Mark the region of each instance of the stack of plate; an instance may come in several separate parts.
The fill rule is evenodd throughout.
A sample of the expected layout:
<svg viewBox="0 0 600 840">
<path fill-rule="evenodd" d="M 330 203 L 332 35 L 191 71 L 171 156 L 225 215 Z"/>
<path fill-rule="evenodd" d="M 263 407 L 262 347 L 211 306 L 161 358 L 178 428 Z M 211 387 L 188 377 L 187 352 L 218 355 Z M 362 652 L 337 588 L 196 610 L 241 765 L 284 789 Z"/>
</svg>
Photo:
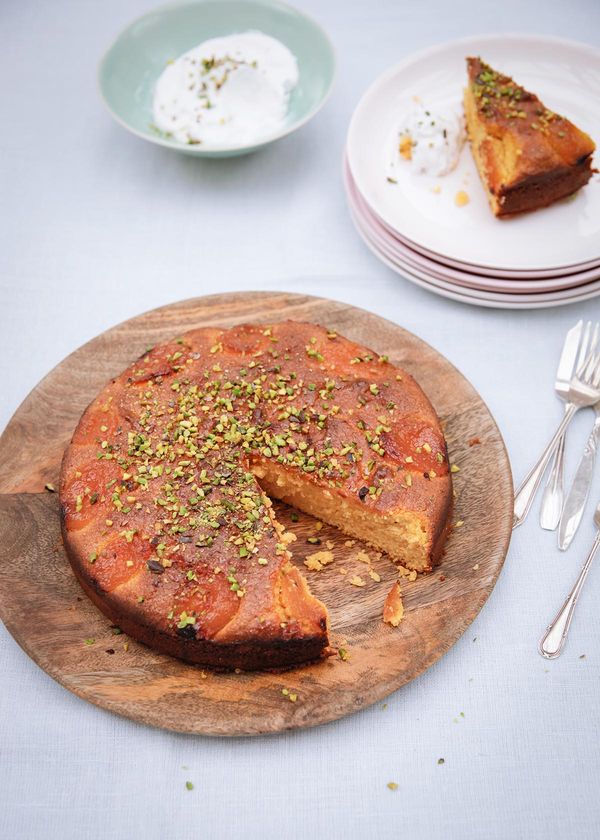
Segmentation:
<svg viewBox="0 0 600 840">
<path fill-rule="evenodd" d="M 465 302 L 490 307 L 529 308 L 553 306 L 584 300 L 600 294 L 600 179 L 597 174 L 577 195 L 535 212 L 499 220 L 492 214 L 469 149 L 464 147 L 457 166 L 450 174 L 434 179 L 414 173 L 408 160 L 396 168 L 396 178 L 389 180 L 389 165 L 400 123 L 415 98 L 435 111 L 457 110 L 466 78 L 465 57 L 474 54 L 537 94 L 546 106 L 568 117 L 600 144 L 600 110 L 590 108 L 590 103 L 600 101 L 600 53 L 591 47 L 559 39 L 525 36 L 483 36 L 454 42 L 413 56 L 380 77 L 365 94 L 351 120 L 344 164 L 344 177 L 351 214 L 359 233 L 376 256 L 402 276 L 438 294 Z M 468 203 L 459 206 L 455 199 L 459 192 L 467 194 Z"/>
</svg>

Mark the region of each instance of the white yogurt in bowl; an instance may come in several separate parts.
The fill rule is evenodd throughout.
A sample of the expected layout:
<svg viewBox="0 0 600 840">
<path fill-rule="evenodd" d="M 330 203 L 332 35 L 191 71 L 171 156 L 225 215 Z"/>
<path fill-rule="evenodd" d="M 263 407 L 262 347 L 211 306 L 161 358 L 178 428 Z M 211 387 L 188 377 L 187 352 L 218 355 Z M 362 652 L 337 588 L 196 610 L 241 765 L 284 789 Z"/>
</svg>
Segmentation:
<svg viewBox="0 0 600 840">
<path fill-rule="evenodd" d="M 286 122 L 290 93 L 299 81 L 298 62 L 290 50 L 279 41 L 258 31 L 252 31 L 207 40 L 169 63 L 156 83 L 153 104 L 154 125 L 166 135 L 184 144 L 220 148 L 233 148 L 258 143 L 282 130 Z"/>
</svg>

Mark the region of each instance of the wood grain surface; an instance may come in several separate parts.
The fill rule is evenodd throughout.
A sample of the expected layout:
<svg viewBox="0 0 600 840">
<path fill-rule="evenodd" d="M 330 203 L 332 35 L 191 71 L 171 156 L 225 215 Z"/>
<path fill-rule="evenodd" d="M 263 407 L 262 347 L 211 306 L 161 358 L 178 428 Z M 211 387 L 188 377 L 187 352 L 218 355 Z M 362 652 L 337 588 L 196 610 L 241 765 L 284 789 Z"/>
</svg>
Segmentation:
<svg viewBox="0 0 600 840">
<path fill-rule="evenodd" d="M 512 526 L 512 479 L 503 439 L 485 404 L 465 378 L 435 350 L 399 326 L 348 304 L 295 294 L 251 292 L 218 295 L 177 303 L 142 315 L 105 332 L 69 356 L 41 381 L 20 406 L 0 439 L 0 614 L 10 633 L 42 669 L 75 694 L 106 709 L 148 724 L 183 732 L 216 735 L 244 735 L 274 732 L 325 723 L 370 705 L 419 675 L 445 653 L 474 619 L 493 588 L 507 552 Z M 61 456 L 84 409 L 111 376 L 116 375 L 148 346 L 200 326 L 228 327 L 244 322 L 267 323 L 289 318 L 320 323 L 376 350 L 414 375 L 432 401 L 444 425 L 451 460 L 461 467 L 455 475 L 455 520 L 465 523 L 452 533 L 442 565 L 430 575 L 402 583 L 406 617 L 395 630 L 380 620 L 385 596 L 397 573 L 390 560 L 366 548 L 375 576 L 358 556 L 361 544 L 348 545 L 347 538 L 333 527 L 323 526 L 318 537 L 334 542 L 335 561 L 317 573 L 303 567 L 305 557 L 317 549 L 305 540 L 316 533 L 316 521 L 302 513 L 292 522 L 290 509 L 276 502 L 279 519 L 298 539 L 290 546 L 314 593 L 325 602 L 330 612 L 333 644 L 347 650 L 348 660 L 337 658 L 281 673 L 214 674 L 155 652 L 115 632 L 107 620 L 84 595 L 72 573 L 60 539 L 58 496 L 43 489 L 48 482 L 57 486 Z M 349 584 L 356 574 L 366 583 L 362 588 Z"/>
</svg>

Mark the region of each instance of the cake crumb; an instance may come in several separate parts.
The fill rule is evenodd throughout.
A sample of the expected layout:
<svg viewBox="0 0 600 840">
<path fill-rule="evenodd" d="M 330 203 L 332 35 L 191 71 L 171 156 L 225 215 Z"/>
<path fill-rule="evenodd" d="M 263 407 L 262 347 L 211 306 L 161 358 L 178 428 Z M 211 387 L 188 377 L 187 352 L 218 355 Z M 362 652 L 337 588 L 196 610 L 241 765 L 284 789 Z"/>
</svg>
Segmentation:
<svg viewBox="0 0 600 840">
<path fill-rule="evenodd" d="M 338 651 L 339 658 L 343 661 L 348 661 L 350 657 L 348 651 L 344 648 L 340 647 Z"/>
<path fill-rule="evenodd" d="M 456 194 L 454 200 L 455 205 L 459 207 L 465 206 L 469 203 L 470 199 L 468 194 L 464 190 L 459 190 Z"/>
<path fill-rule="evenodd" d="M 394 782 L 389 782 L 388 781 L 387 786 L 390 790 L 395 791 L 398 789 L 398 784 Z"/>
<path fill-rule="evenodd" d="M 344 567 L 342 567 L 339 569 L 339 573 L 342 575 L 346 575 L 348 570 Z"/>
<path fill-rule="evenodd" d="M 369 569 L 369 574 L 370 578 L 376 582 L 380 582 L 381 578 L 379 574 L 374 570 L 373 569 Z"/>
<path fill-rule="evenodd" d="M 321 571 L 323 567 L 334 561 L 334 555 L 332 551 L 326 551 L 318 551 L 310 555 L 308 555 L 304 561 L 304 565 L 309 569 L 313 571 Z"/>
<path fill-rule="evenodd" d="M 360 550 L 357 554 L 355 559 L 359 561 L 368 565 L 372 564 L 371 563 L 371 560 L 367 552 L 363 550 Z"/>
<path fill-rule="evenodd" d="M 408 161 L 412 160 L 412 155 L 413 141 L 410 135 L 406 134 L 400 138 L 399 149 L 399 153 L 401 157 Z"/>
<path fill-rule="evenodd" d="M 383 612 L 383 621 L 394 627 L 398 627 L 404 616 L 404 608 L 400 586 L 397 580 L 389 593 L 386 599 Z"/>
<path fill-rule="evenodd" d="M 349 581 L 351 585 L 358 587 L 363 587 L 366 585 L 364 580 L 359 576 L 358 575 L 354 575 Z"/>
<path fill-rule="evenodd" d="M 476 445 L 480 445 L 481 443 L 480 439 L 477 437 L 472 437 L 468 442 L 469 447 L 472 447 Z"/>
<path fill-rule="evenodd" d="M 478 563 L 476 564 L 472 567 L 474 571 L 475 571 L 479 570 L 479 565 Z"/>
<path fill-rule="evenodd" d="M 304 560 L 304 564 L 310 571 L 320 571 L 323 569 L 323 565 L 318 560 L 313 557 L 308 557 Z"/>
<path fill-rule="evenodd" d="M 327 540 L 325 544 L 326 544 L 326 548 L 329 550 L 332 550 L 335 546 L 335 545 L 334 541 L 330 540 Z"/>
<path fill-rule="evenodd" d="M 354 546 L 356 541 L 354 540 L 346 540 L 344 543 L 345 547 L 352 547 Z"/>
</svg>

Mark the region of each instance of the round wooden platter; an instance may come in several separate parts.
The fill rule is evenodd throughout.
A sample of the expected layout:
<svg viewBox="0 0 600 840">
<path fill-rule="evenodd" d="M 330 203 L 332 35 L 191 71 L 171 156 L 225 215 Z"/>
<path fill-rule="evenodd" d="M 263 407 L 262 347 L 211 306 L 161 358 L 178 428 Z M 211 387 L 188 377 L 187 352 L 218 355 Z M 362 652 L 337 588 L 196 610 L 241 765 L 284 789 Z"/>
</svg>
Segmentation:
<svg viewBox="0 0 600 840">
<path fill-rule="evenodd" d="M 512 524 L 512 484 L 509 462 L 501 435 L 485 404 L 467 380 L 440 354 L 406 330 L 375 315 L 339 302 L 294 294 L 253 292 L 218 295 L 181 302 L 143 314 L 102 334 L 69 356 L 39 383 L 16 412 L 0 440 L 0 614 L 11 634 L 40 667 L 73 693 L 108 710 L 154 726 L 190 733 L 217 735 L 245 735 L 274 732 L 324 723 L 371 705 L 416 677 L 443 655 L 472 622 L 492 590 L 508 549 Z M 106 382 L 150 346 L 190 329 L 207 325 L 225 327 L 244 322 L 269 323 L 289 318 L 320 323 L 378 351 L 413 374 L 429 396 L 444 424 L 451 460 L 461 466 L 455 477 L 455 520 L 465 523 L 451 534 L 441 568 L 429 575 L 402 582 L 405 617 L 396 630 L 381 621 L 384 598 L 397 574 L 391 560 L 366 548 L 381 582 L 369 577 L 368 566 L 357 558 L 361 544 L 347 545 L 348 539 L 336 529 L 324 525 L 318 536 L 334 543 L 335 561 L 319 572 L 308 572 L 302 562 L 314 549 L 305 539 L 316 532 L 316 521 L 301 513 L 296 523 L 285 505 L 276 505 L 281 522 L 298 536 L 291 548 L 314 593 L 328 605 L 333 645 L 345 648 L 349 658 L 331 657 L 326 661 L 281 673 L 214 674 L 161 654 L 113 632 L 109 622 L 84 595 L 72 573 L 61 542 L 58 496 L 43 489 L 48 482 L 57 487 L 62 454 L 83 411 Z M 366 581 L 364 588 L 349 584 L 354 574 Z"/>
</svg>

